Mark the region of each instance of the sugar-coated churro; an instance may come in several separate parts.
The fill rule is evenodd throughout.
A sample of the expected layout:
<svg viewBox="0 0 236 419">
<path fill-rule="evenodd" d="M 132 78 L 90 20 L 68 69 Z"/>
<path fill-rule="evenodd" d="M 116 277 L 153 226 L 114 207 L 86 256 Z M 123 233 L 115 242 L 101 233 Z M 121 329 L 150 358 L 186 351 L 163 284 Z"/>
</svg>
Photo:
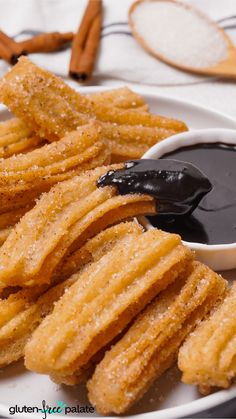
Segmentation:
<svg viewBox="0 0 236 419">
<path fill-rule="evenodd" d="M 28 195 L 29 203 L 43 192 L 49 190 L 51 186 L 58 182 L 72 177 L 86 170 L 97 167 L 109 162 L 110 156 L 110 151 L 107 143 L 101 137 L 101 129 L 97 123 L 92 123 L 84 126 L 72 132 L 57 142 L 47 144 L 36 150 L 6 159 L 0 161 L 0 184 L 1 212 L 5 212 L 11 208 L 23 206 Z"/>
<path fill-rule="evenodd" d="M 6 310 L 9 313 L 10 300 L 13 296 L 16 300 L 14 301 L 10 318 L 4 319 L 4 323 L 0 328 L 0 368 L 1 368 L 21 358 L 24 354 L 24 349 L 27 341 L 36 327 L 40 324 L 44 317 L 48 315 L 52 310 L 55 303 L 65 291 L 74 281 L 69 279 L 52 288 L 40 296 L 36 302 L 33 302 L 32 293 L 34 297 L 38 294 L 31 290 L 20 291 L 7 299 L 7 300 L 0 301 L 0 307 L 6 305 Z M 38 288 L 40 294 L 44 288 Z M 19 293 L 21 293 L 22 297 L 20 298 Z"/>
<path fill-rule="evenodd" d="M 144 153 L 152 146 L 158 142 L 176 133 L 175 129 L 167 129 L 160 127 L 137 126 L 133 125 L 119 125 L 107 122 L 102 123 L 102 129 L 104 137 L 108 140 L 111 148 L 112 162 L 118 162 L 130 159 L 141 158 Z"/>
<path fill-rule="evenodd" d="M 148 106 L 142 97 L 128 88 L 126 86 L 122 88 L 118 88 L 110 90 L 106 90 L 101 92 L 88 94 L 86 95 L 92 102 L 101 103 L 110 103 L 112 106 L 123 109 L 135 109 L 141 111 L 148 111 Z"/>
<path fill-rule="evenodd" d="M 67 132 L 75 129 L 80 125 L 87 123 L 89 119 L 94 118 L 104 122 L 109 122 L 116 123 L 120 125 L 137 125 L 151 127 L 157 127 L 176 131 L 177 132 L 185 131 L 187 128 L 183 122 L 161 116 L 150 114 L 146 112 L 139 112 L 128 109 L 119 109 L 108 104 L 100 103 L 92 101 L 76 92 L 59 78 L 33 64 L 27 57 L 21 57 L 16 65 L 1 81 L 1 86 L 0 97 L 4 104 L 10 108 L 16 116 L 20 117 L 36 134 L 50 141 L 63 137 Z"/>
<path fill-rule="evenodd" d="M 45 140 L 39 137 L 32 133 L 30 129 L 26 126 L 24 122 L 17 118 L 13 118 L 11 119 L 0 123 L 0 158 L 6 158 L 11 156 L 15 154 L 26 152 L 39 147 L 45 143 Z"/>
<path fill-rule="evenodd" d="M 211 387 L 220 387 L 225 388 L 229 387 L 236 375 L 236 367 L 235 363 L 236 351 L 236 320 L 235 316 L 236 306 L 236 282 L 228 292 L 224 301 L 220 303 L 218 307 L 213 312 L 209 318 L 202 322 L 192 334 L 188 338 L 180 350 L 178 362 L 179 367 L 183 374 L 182 378 L 183 382 L 190 384 L 195 384 L 199 386 L 202 393 L 210 391 Z"/>
<path fill-rule="evenodd" d="M 20 117 L 33 132 L 38 133 L 39 136 L 48 140 L 54 140 L 62 137 L 79 126 L 88 122 L 89 118 L 84 114 L 77 111 L 78 94 L 61 80 L 52 74 L 35 66 L 30 60 L 25 57 L 21 57 L 16 65 L 1 81 L 1 91 L 0 98 L 16 116 Z M 84 110 L 83 103 L 87 103 L 87 99 L 81 96 L 80 107 Z"/>
<path fill-rule="evenodd" d="M 34 149 L 40 147 L 46 143 L 46 140 L 35 135 L 21 119 L 17 118 L 13 118 L 11 119 L 0 123 L 0 157 L 7 158 L 14 154 L 25 153 Z M 109 103 L 113 106 L 123 109 L 134 109 L 140 111 L 148 111 L 148 106 L 140 96 L 129 89 L 124 87 L 125 88 L 120 88 L 97 93 L 94 93 L 86 95 L 92 102 L 101 103 Z"/>
<path fill-rule="evenodd" d="M 191 252 L 181 244 L 180 237 L 153 229 L 136 237 L 132 235 L 125 238 L 99 260 L 91 264 L 89 268 L 80 274 L 75 274 L 77 280 L 56 305 L 53 311 L 38 328 L 27 345 L 25 360 L 27 368 L 41 373 L 56 374 L 63 376 L 78 374 L 97 352 L 122 331 L 137 313 L 156 295 L 183 272 L 192 258 Z M 34 356 L 36 350 L 38 358 Z M 47 343 L 44 337 L 47 336 Z"/>
<path fill-rule="evenodd" d="M 119 196 L 114 187 L 97 188 L 96 180 L 112 166 L 98 168 L 87 172 L 85 174 L 57 184 L 47 193 L 43 194 L 34 207 L 23 216 L 20 221 L 13 229 L 0 249 L 0 289 L 9 285 L 32 286 L 44 283 L 49 283 L 54 271 L 65 256 L 78 248 L 89 238 L 93 236 L 106 227 L 118 221 L 135 215 L 148 214 L 154 214 L 156 210 L 154 200 L 146 195 L 131 195 Z"/>
<path fill-rule="evenodd" d="M 32 208 L 33 204 L 34 203 L 29 203 L 22 207 L 10 210 L 6 212 L 0 213 L 0 246 L 4 242 L 9 235 L 14 226 L 20 219 L 24 214 Z"/>
<path fill-rule="evenodd" d="M 145 393 L 154 380 L 173 364 L 177 357 L 178 349 L 185 337 L 208 312 L 224 292 L 226 287 L 226 281 L 202 264 L 194 262 L 190 274 L 186 277 L 186 272 L 164 291 L 142 312 L 128 331 L 106 354 L 104 358 L 96 368 L 95 372 L 88 384 L 89 398 L 92 403 L 100 413 L 107 414 L 112 412 L 119 414 L 123 413 Z"/>
<path fill-rule="evenodd" d="M 176 131 L 174 130 L 156 127 L 150 127 L 131 125 L 117 125 L 116 123 L 104 122 L 101 124 L 103 137 L 110 145 L 112 156 L 112 161 L 121 161 L 132 158 L 139 158 L 153 145 L 157 142 L 162 140 L 176 133 Z M 27 132 L 27 126 L 19 119 L 15 118 L 6 123 L 8 124 L 10 129 L 10 121 L 14 122 L 14 131 L 1 135 L 1 128 L 0 131 L 0 157 L 8 157 L 14 154 L 25 153 L 40 147 L 45 144 L 45 141 L 39 137 L 36 137 L 31 131 L 26 137 L 24 132 Z M 98 94 L 102 96 L 104 93 Z"/>
<path fill-rule="evenodd" d="M 60 280 L 67 278 L 73 274 L 78 271 L 78 266 L 79 266 L 90 261 L 97 261 L 106 253 L 117 243 L 127 235 L 131 234 L 136 235 L 141 234 L 142 230 L 142 226 L 133 220 L 132 222 L 123 222 L 108 228 L 104 230 L 100 233 L 86 242 L 84 246 L 76 251 L 71 253 L 64 259 L 62 264 L 58 266 L 53 276 L 53 280 L 60 278 Z"/>
<path fill-rule="evenodd" d="M 65 291 L 70 286 L 75 282 L 73 278 L 58 285 L 54 286 L 48 290 L 48 285 L 21 290 L 7 294 L 0 299 L 0 367 L 7 365 L 23 356 L 25 344 L 35 329 L 41 322 L 44 317 L 53 309 L 53 305 Z M 54 283 L 69 277 L 72 273 L 77 272 L 91 262 L 99 259 L 114 247 L 116 243 L 128 235 L 137 236 L 142 233 L 142 228 L 137 222 L 125 222 L 109 228 L 105 230 L 87 242 L 77 253 L 76 259 L 73 254 L 69 257 L 62 270 L 55 275 L 53 279 Z M 68 377 L 66 381 L 71 383 L 76 380 L 72 377 Z M 76 377 L 77 382 L 80 378 Z"/>
</svg>

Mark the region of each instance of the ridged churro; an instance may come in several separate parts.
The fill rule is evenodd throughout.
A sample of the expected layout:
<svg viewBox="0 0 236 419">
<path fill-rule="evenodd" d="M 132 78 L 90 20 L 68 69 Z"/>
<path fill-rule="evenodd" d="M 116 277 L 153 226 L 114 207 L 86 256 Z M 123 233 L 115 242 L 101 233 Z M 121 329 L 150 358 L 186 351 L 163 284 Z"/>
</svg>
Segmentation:
<svg viewBox="0 0 236 419">
<path fill-rule="evenodd" d="M 131 109 L 119 109 L 108 104 L 94 102 L 76 92 L 60 79 L 54 75 L 36 66 L 27 57 L 21 57 L 15 66 L 1 81 L 0 98 L 4 104 L 8 106 L 13 113 L 20 118 L 38 135 L 50 141 L 61 138 L 67 133 L 88 122 L 88 120 L 96 118 L 101 121 L 116 123 L 122 125 L 135 125 L 164 128 L 178 132 L 185 131 L 187 128 L 183 122 L 161 116 L 150 114 L 146 112 L 138 112 Z"/>
<path fill-rule="evenodd" d="M 154 127 L 150 127 L 131 125 L 119 125 L 108 122 L 101 123 L 102 133 L 102 137 L 108 142 L 111 149 L 112 159 L 113 162 L 119 162 L 128 159 L 140 158 L 152 145 L 176 133 L 176 130 Z M 31 131 L 28 137 L 23 136 L 24 131 L 27 129 L 25 124 L 19 119 L 15 118 L 10 121 L 14 122 L 14 128 L 17 132 L 17 120 L 19 123 L 19 131 L 17 135 L 13 132 L 6 135 L 1 136 L 1 128 L 0 131 L 0 157 L 6 158 L 14 154 L 18 154 L 22 152 L 26 153 L 36 148 L 42 147 L 45 143 L 40 137 L 35 137 Z M 10 138 L 13 143 L 8 145 L 8 141 L 7 138 Z M 14 139 L 19 134 L 20 140 Z M 103 93 L 100 94 L 102 97 Z M 23 138 L 20 137 L 22 134 Z"/>
<path fill-rule="evenodd" d="M 74 282 L 72 278 L 47 290 L 48 285 L 26 289 L 13 293 L 0 300 L 0 367 L 6 366 L 12 362 L 17 360 L 24 355 L 24 348 L 27 341 L 32 333 L 41 322 L 44 317 L 53 309 L 53 305 Z M 73 254 L 68 258 L 67 262 L 63 267 L 62 271 L 58 272 L 53 279 L 55 283 L 69 277 L 72 273 L 77 272 L 87 264 L 95 260 L 99 260 L 102 256 L 112 249 L 114 245 L 128 235 L 137 236 L 142 233 L 142 227 L 135 222 L 125 222 L 109 228 L 105 230 L 86 243 L 77 253 L 76 260 Z M 73 380 L 70 376 L 70 382 Z"/>
<path fill-rule="evenodd" d="M 100 259 L 103 255 L 113 248 L 116 243 L 117 243 L 127 235 L 136 235 L 140 234 L 143 230 L 141 225 L 134 221 L 129 222 L 123 222 L 108 228 L 102 231 L 94 237 L 87 241 L 85 245 L 81 248 L 76 251 L 69 254 L 58 267 L 53 276 L 53 280 L 60 278 L 60 280 L 67 278 L 73 274 L 78 271 L 78 267 L 82 264 L 87 263 L 91 261 L 96 261 Z"/>
<path fill-rule="evenodd" d="M 28 202 L 31 202 L 43 192 L 49 190 L 51 186 L 58 182 L 72 177 L 86 170 L 97 167 L 109 162 L 110 158 L 110 151 L 108 145 L 101 137 L 101 130 L 98 123 L 92 123 L 81 127 L 77 130 L 70 133 L 62 139 L 57 142 L 47 144 L 36 150 L 0 161 L 0 184 L 1 212 L 5 212 L 15 207 L 23 206 L 28 195 Z"/>
<path fill-rule="evenodd" d="M 45 293 L 47 286 L 23 290 L 15 293 L 0 302 L 0 367 L 5 366 L 12 362 L 17 360 L 24 355 L 24 348 L 27 341 L 35 328 L 39 325 L 42 320 L 52 309 L 54 303 L 75 280 L 72 278 L 59 285 L 55 286 Z M 54 279 L 58 281 L 67 277 L 80 269 L 85 265 L 93 260 L 98 260 L 111 249 L 119 241 L 126 236 L 131 234 L 135 237 L 142 233 L 142 227 L 135 222 L 126 222 L 113 227 L 108 228 L 90 240 L 78 251 L 75 260 L 74 253 L 70 256 L 63 267 L 62 271 L 58 272 Z M 72 377 L 68 377 L 66 380 L 72 382 Z M 76 377 L 77 382 L 79 377 Z M 40 294 L 43 294 L 40 298 Z"/>
<path fill-rule="evenodd" d="M 0 123 L 0 158 L 6 158 L 18 153 L 25 153 L 40 147 L 45 144 L 47 141 L 35 135 L 21 119 L 17 118 L 14 118 Z M 147 111 L 149 107 L 145 103 L 142 97 L 125 87 L 87 95 L 86 95 L 92 102 L 101 103 L 109 103 L 113 106 L 123 109 L 134 109 L 140 111 Z"/>
<path fill-rule="evenodd" d="M 35 303 L 30 294 L 33 294 L 35 300 L 36 293 L 29 290 L 21 291 L 11 296 L 6 300 L 0 301 L 0 308 L 5 305 L 6 310 L 9 314 L 10 302 L 11 297 L 15 298 L 10 318 L 4 320 L 4 324 L 0 325 L 0 368 L 1 368 L 21 358 L 24 354 L 24 349 L 27 341 L 35 329 L 48 314 L 52 311 L 54 304 L 71 284 L 73 283 L 73 279 L 69 279 L 55 286 L 40 296 Z M 39 293 L 42 293 L 43 288 L 41 288 Z M 23 294 L 21 299 L 19 293 Z"/>
<path fill-rule="evenodd" d="M 89 121 L 89 116 L 81 112 L 77 112 L 78 104 L 78 94 L 61 80 L 52 74 L 35 66 L 30 60 L 25 57 L 21 57 L 17 63 L 18 67 L 13 68 L 1 81 L 1 91 L 0 98 L 2 102 L 8 106 L 11 111 L 18 117 L 22 119 L 30 129 L 41 137 L 50 140 L 60 139 L 70 131 L 75 130 L 79 125 L 83 125 Z M 81 97 L 80 105 L 82 110 L 87 110 L 87 98 Z"/>
<path fill-rule="evenodd" d="M 0 213 L 0 245 L 4 244 L 3 243 L 9 235 L 14 226 L 20 219 L 25 213 L 31 209 L 34 203 L 32 202 L 28 204 L 27 204 L 22 207 L 10 210 L 6 212 L 2 213 Z"/>
<path fill-rule="evenodd" d="M 192 257 L 191 252 L 181 244 L 180 237 L 153 229 L 136 237 L 132 236 L 126 237 L 98 261 L 93 263 L 81 274 L 75 274 L 77 280 L 55 306 L 53 311 L 38 328 L 27 345 L 25 355 L 26 367 L 34 371 L 47 374 L 58 374 L 65 377 L 75 374 L 79 374 L 97 352 L 121 332 L 134 317 L 157 294 L 177 278 L 179 274 L 185 270 Z M 34 356 L 37 351 L 37 358 Z"/>
<path fill-rule="evenodd" d="M 50 283 L 53 274 L 58 265 L 66 256 L 80 247 L 89 238 L 95 235 L 106 227 L 126 218 L 143 214 L 154 214 L 156 210 L 154 200 L 146 195 L 131 195 L 119 196 L 114 187 L 97 188 L 96 180 L 112 166 L 98 168 L 55 185 L 49 192 L 42 195 L 34 207 L 24 215 L 13 229 L 0 249 L 0 290 L 9 285 L 30 286 L 38 285 L 42 283 Z"/>
<path fill-rule="evenodd" d="M 11 119 L 0 123 L 0 158 L 6 158 L 12 156 L 12 155 L 30 151 L 31 150 L 39 147 L 45 144 L 45 140 L 39 137 L 32 133 L 30 129 L 22 121 L 17 118 L 13 118 Z"/>
<path fill-rule="evenodd" d="M 131 407 L 147 390 L 155 379 L 174 363 L 177 357 L 178 349 L 186 336 L 207 313 L 222 295 L 226 287 L 226 281 L 202 264 L 194 262 L 190 274 L 186 277 L 186 272 L 164 291 L 142 312 L 122 338 L 107 352 L 103 360 L 98 365 L 92 378 L 88 383 L 89 399 L 99 412 L 104 414 L 113 413 L 121 414 Z"/>
<path fill-rule="evenodd" d="M 236 366 L 235 362 L 236 354 L 236 320 L 235 316 L 236 308 L 236 282 L 227 293 L 225 300 L 218 305 L 209 318 L 202 322 L 188 338 L 180 350 L 178 362 L 179 367 L 183 374 L 182 379 L 184 383 L 199 385 L 200 390 L 203 394 L 209 392 L 212 387 L 220 387 L 225 388 L 229 387 L 236 375 Z"/>
<path fill-rule="evenodd" d="M 102 103 L 108 103 L 113 106 L 118 108 L 125 109 L 133 109 L 139 111 L 148 111 L 148 106 L 142 97 L 128 88 L 124 87 L 118 88 L 110 90 L 106 90 L 101 92 L 84 95 L 93 102 L 104 104 Z"/>
<path fill-rule="evenodd" d="M 144 153 L 152 146 L 158 142 L 176 133 L 176 131 L 172 129 L 167 129 L 159 127 L 155 127 L 128 125 L 119 125 L 107 122 L 102 124 L 102 129 L 104 137 L 108 140 L 111 148 L 112 158 L 112 162 L 118 162 L 130 159 L 141 158 Z"/>
</svg>

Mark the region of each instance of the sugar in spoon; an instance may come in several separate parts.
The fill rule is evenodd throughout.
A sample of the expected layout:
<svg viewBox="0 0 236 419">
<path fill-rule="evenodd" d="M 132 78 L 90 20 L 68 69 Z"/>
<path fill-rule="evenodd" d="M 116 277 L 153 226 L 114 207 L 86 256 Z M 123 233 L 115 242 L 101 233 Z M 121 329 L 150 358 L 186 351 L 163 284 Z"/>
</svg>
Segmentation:
<svg viewBox="0 0 236 419">
<path fill-rule="evenodd" d="M 194 8 L 190 5 L 176 0 L 137 0 L 131 7 L 129 11 L 129 23 L 133 34 L 141 46 L 155 57 L 169 64 L 182 70 L 203 75 L 212 76 L 223 76 L 229 78 L 236 78 L 236 49 L 228 36 L 222 28 L 200 11 Z"/>
</svg>

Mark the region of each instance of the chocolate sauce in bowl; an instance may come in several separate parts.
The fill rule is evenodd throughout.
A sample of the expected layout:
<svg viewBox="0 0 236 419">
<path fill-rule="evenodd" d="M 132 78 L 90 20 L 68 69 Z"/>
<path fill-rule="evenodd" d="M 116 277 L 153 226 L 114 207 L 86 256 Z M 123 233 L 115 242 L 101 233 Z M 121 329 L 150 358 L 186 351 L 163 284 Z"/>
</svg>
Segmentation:
<svg viewBox="0 0 236 419">
<path fill-rule="evenodd" d="M 150 217 L 150 221 L 153 225 L 166 231 L 179 233 L 183 239 L 187 241 L 211 244 L 227 244 L 236 242 L 236 145 L 220 143 L 204 143 L 180 148 L 163 156 L 162 161 L 166 159 L 173 159 L 182 161 L 186 161 L 193 164 L 205 173 L 211 182 L 213 186 L 212 190 L 203 198 L 197 207 L 189 217 L 174 217 L 167 219 L 156 216 Z"/>
<path fill-rule="evenodd" d="M 158 219 L 170 219 L 185 216 L 193 211 L 197 206 L 205 194 L 211 190 L 212 185 L 205 175 L 198 169 L 191 164 L 184 162 L 173 160 L 157 160 L 144 159 L 140 160 L 129 161 L 124 164 L 124 168 L 115 171 L 111 170 L 101 177 L 97 183 L 98 187 L 103 187 L 109 185 L 116 186 L 120 195 L 137 193 L 142 194 L 147 194 L 155 198 L 157 210 Z"/>
</svg>

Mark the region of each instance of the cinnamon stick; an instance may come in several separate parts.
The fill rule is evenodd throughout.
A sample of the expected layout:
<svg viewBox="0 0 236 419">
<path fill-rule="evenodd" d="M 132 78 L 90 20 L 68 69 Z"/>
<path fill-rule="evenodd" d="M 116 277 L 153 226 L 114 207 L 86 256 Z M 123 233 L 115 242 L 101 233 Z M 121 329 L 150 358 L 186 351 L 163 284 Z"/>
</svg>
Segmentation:
<svg viewBox="0 0 236 419">
<path fill-rule="evenodd" d="M 56 32 L 50 33 L 43 33 L 35 36 L 29 39 L 24 41 L 18 42 L 19 47 L 28 54 L 28 53 L 45 52 L 52 52 L 57 51 L 61 49 L 68 43 L 72 41 L 74 36 L 73 32 L 62 33 Z"/>
<path fill-rule="evenodd" d="M 15 41 L 2 31 L 0 31 L 0 57 L 9 63 L 13 65 L 17 63 L 19 55 L 21 55 L 21 50 L 18 46 L 17 42 Z"/>
<path fill-rule="evenodd" d="M 102 20 L 102 0 L 89 0 L 89 1 L 82 20 L 76 35 L 75 36 L 72 45 L 72 49 L 70 65 L 69 70 L 69 75 L 73 78 L 80 81 L 86 81 L 91 75 L 93 70 L 98 49 L 100 41 L 100 36 Z"/>
</svg>

